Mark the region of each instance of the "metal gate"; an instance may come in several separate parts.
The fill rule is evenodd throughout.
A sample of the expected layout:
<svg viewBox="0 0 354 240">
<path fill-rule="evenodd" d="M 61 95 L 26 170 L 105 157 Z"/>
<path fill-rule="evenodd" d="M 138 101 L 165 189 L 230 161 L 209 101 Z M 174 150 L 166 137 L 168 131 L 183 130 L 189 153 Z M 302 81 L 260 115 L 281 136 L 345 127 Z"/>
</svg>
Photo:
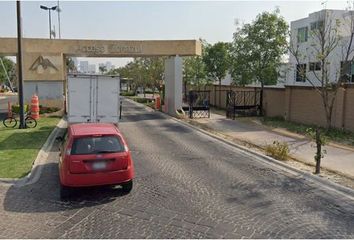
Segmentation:
<svg viewBox="0 0 354 240">
<path fill-rule="evenodd" d="M 210 91 L 199 91 L 193 90 L 188 92 L 188 107 L 185 107 L 182 109 L 188 113 L 189 118 L 209 118 L 210 116 Z"/>
<path fill-rule="evenodd" d="M 261 113 L 261 90 L 259 89 L 254 89 L 256 90 L 236 91 L 229 91 L 227 92 L 226 101 L 226 117 L 229 118 L 235 119 L 236 116 L 259 116 Z"/>
</svg>

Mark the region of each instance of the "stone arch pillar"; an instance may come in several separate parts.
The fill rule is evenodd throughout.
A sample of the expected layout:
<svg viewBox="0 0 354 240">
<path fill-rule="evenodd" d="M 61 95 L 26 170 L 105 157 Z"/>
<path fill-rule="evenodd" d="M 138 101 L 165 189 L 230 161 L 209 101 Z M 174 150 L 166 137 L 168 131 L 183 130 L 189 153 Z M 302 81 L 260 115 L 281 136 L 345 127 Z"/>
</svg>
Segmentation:
<svg viewBox="0 0 354 240">
<path fill-rule="evenodd" d="M 182 58 L 178 56 L 172 56 L 165 60 L 165 96 L 164 101 L 166 106 L 165 110 L 169 115 L 176 116 L 176 109 L 180 109 L 182 106 L 182 79 L 183 75 L 182 68 L 183 65 Z"/>
</svg>

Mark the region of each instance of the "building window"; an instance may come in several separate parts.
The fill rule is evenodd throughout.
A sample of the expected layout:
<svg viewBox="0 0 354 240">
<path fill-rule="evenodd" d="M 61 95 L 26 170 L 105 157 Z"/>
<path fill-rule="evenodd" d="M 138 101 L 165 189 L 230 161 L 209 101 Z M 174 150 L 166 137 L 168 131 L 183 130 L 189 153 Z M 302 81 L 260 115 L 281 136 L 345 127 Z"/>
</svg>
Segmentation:
<svg viewBox="0 0 354 240">
<path fill-rule="evenodd" d="M 305 82 L 306 80 L 306 64 L 297 64 L 296 67 L 296 82 Z"/>
<path fill-rule="evenodd" d="M 341 64 L 341 69 L 340 69 L 342 81 L 345 82 L 354 82 L 354 62 L 350 61 L 342 61 Z"/>
<path fill-rule="evenodd" d="M 321 69 L 321 62 L 310 62 L 309 65 L 309 71 L 320 71 Z"/>
<path fill-rule="evenodd" d="M 298 29 L 298 33 L 297 37 L 298 43 L 306 42 L 308 39 L 308 27 L 302 27 L 304 28 L 300 28 Z"/>
<path fill-rule="evenodd" d="M 310 27 L 311 31 L 323 29 L 324 25 L 324 21 L 322 20 L 320 21 L 312 22 L 310 25 Z"/>
</svg>

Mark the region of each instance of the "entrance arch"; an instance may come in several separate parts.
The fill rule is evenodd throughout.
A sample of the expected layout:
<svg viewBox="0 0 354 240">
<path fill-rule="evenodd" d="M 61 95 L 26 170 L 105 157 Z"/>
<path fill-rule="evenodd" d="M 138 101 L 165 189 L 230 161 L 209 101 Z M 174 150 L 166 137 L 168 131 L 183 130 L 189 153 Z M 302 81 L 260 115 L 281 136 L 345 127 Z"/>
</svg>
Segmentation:
<svg viewBox="0 0 354 240">
<path fill-rule="evenodd" d="M 182 61 L 181 57 L 201 55 L 201 43 L 196 40 L 138 40 L 133 41 L 119 40 L 93 40 L 71 39 L 49 39 L 23 38 L 23 68 L 24 90 L 25 100 L 29 101 L 31 95 L 37 92 L 41 101 L 50 105 L 63 105 L 63 95 L 66 78 L 66 70 L 65 57 L 141 57 L 164 56 L 168 57 L 165 63 L 165 84 L 166 88 L 165 101 L 167 105 L 167 112 L 172 115 L 175 115 L 175 110 L 182 107 Z M 17 38 L 0 38 L 0 55 L 17 55 Z"/>
</svg>

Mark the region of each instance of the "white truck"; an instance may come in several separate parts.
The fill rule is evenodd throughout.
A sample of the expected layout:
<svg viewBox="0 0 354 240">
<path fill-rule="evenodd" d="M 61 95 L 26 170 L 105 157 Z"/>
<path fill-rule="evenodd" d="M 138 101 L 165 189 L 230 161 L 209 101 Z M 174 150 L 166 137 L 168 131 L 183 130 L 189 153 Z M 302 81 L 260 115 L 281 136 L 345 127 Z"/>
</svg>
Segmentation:
<svg viewBox="0 0 354 240">
<path fill-rule="evenodd" d="M 82 123 L 86 122 L 103 123 L 111 123 L 118 124 L 121 109 L 120 94 L 120 80 L 118 76 L 93 75 L 83 74 L 68 74 L 67 89 L 67 113 L 68 123 Z"/>
</svg>

